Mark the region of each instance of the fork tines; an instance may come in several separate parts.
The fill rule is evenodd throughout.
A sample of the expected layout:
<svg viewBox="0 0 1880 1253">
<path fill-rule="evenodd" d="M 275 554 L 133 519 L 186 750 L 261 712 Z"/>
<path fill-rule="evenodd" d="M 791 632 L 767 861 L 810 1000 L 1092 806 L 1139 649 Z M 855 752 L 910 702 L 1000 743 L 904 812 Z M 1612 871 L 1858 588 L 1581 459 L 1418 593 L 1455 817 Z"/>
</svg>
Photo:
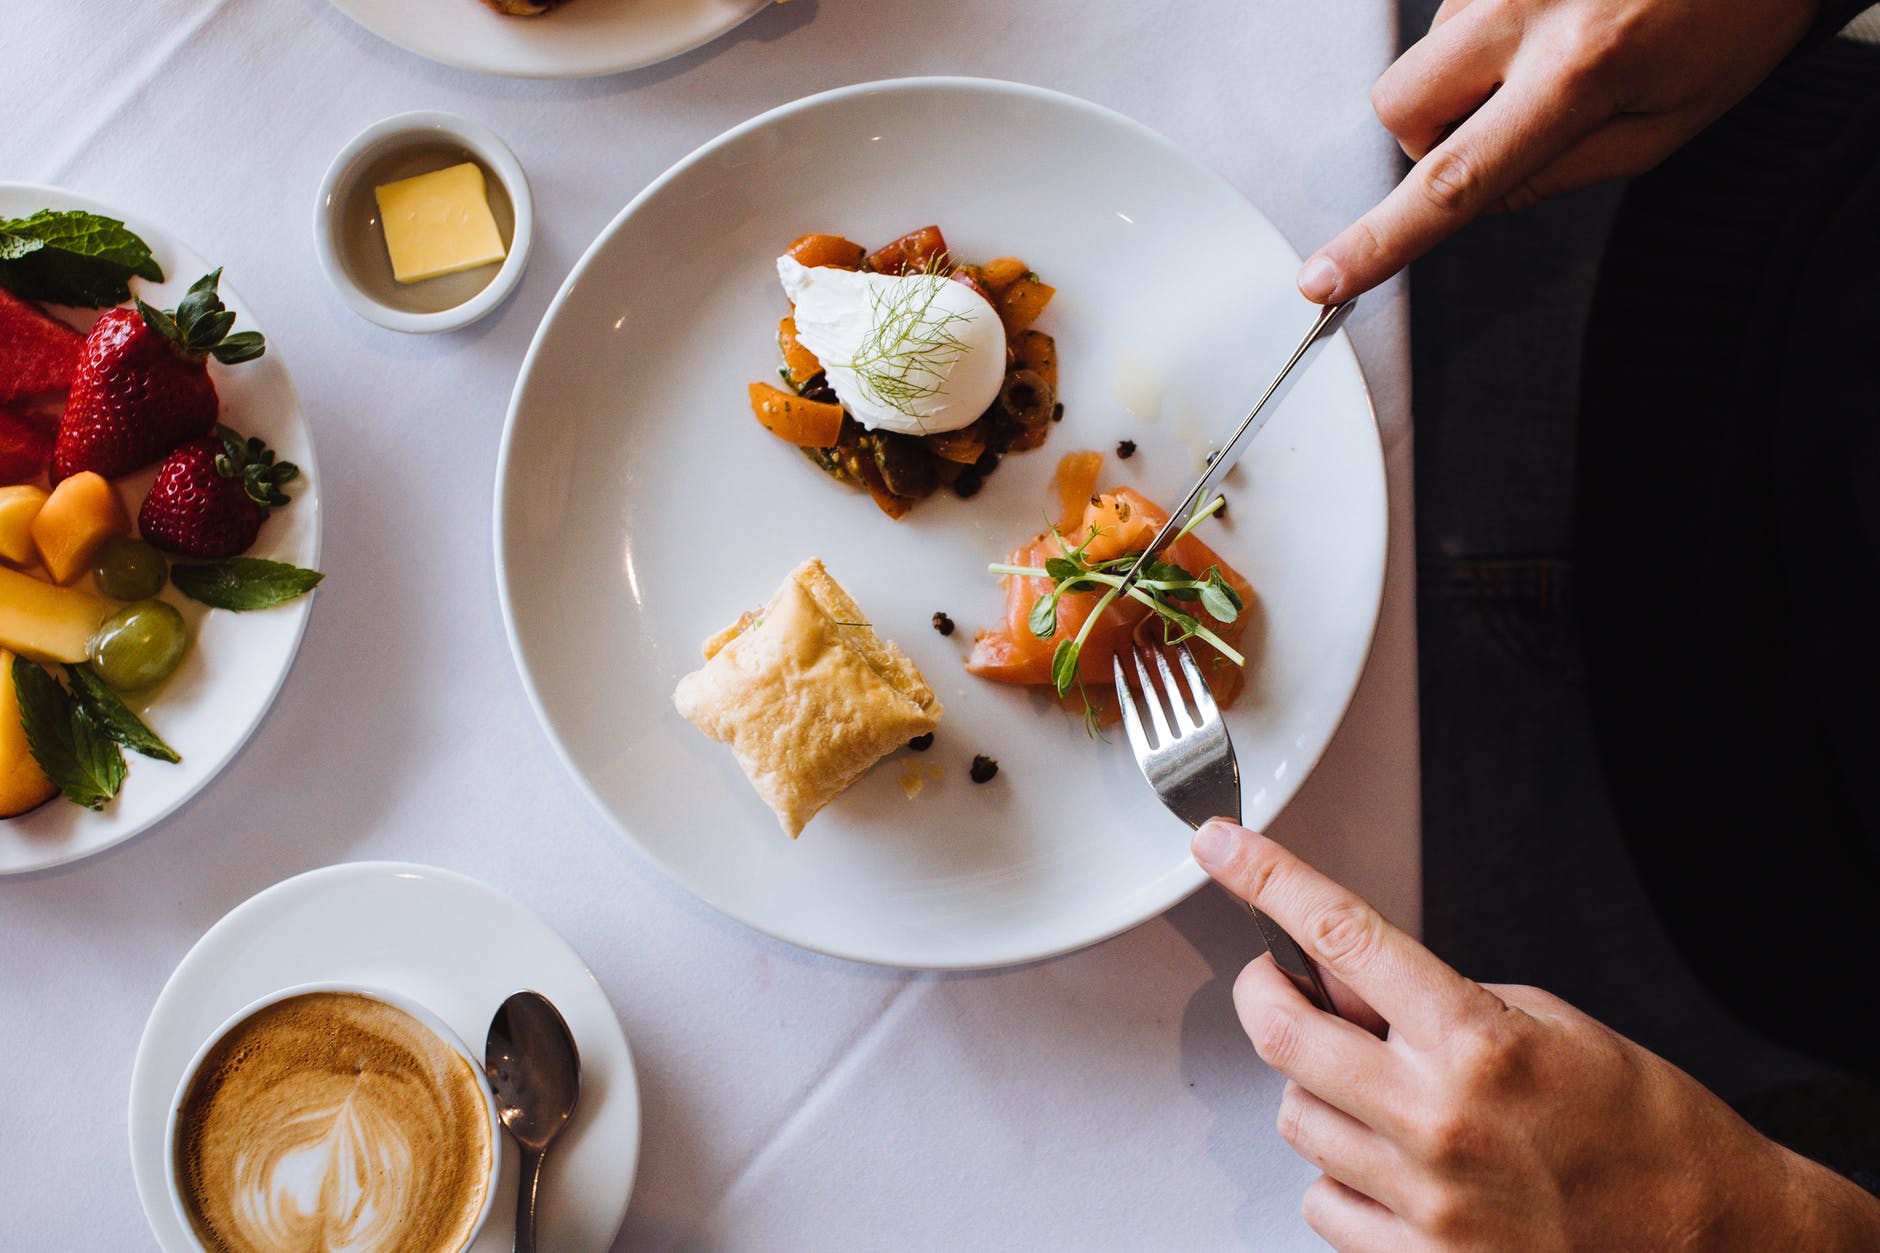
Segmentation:
<svg viewBox="0 0 1880 1253">
<path fill-rule="evenodd" d="M 1184 642 L 1174 649 L 1186 681 L 1186 698 L 1163 651 L 1139 646 L 1131 650 L 1136 676 L 1156 736 L 1153 743 L 1147 738 L 1119 651 L 1113 658 L 1113 674 L 1120 711 L 1130 741 L 1139 759 L 1166 748 L 1184 736 L 1221 725 L 1218 707 L 1188 646 Z M 1154 675 L 1146 658 L 1153 658 Z M 1170 716 L 1177 730 L 1171 731 Z"/>
</svg>

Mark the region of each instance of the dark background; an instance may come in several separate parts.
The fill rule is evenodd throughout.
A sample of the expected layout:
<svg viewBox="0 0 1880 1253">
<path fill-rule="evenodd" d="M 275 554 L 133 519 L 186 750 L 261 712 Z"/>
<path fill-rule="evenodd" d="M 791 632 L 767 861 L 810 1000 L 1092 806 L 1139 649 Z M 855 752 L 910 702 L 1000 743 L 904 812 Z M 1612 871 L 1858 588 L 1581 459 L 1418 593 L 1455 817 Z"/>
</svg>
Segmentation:
<svg viewBox="0 0 1880 1253">
<path fill-rule="evenodd" d="M 1411 268 L 1410 279 L 1416 479 L 1426 940 L 1438 953 L 1477 980 L 1544 986 L 1686 1069 L 1778 1138 L 1844 1169 L 1869 1167 L 1880 1103 L 1873 1087 L 1771 1041 L 1724 1010 L 1683 961 L 1636 875 L 1602 780 L 1577 630 L 1573 552 L 1574 479 L 1584 332 L 1607 234 L 1626 189 L 1617 184 L 1557 198 L 1521 214 L 1482 219 Z M 1400 40 L 1406 47 L 1427 30 L 1437 0 L 1403 0 Z"/>
</svg>

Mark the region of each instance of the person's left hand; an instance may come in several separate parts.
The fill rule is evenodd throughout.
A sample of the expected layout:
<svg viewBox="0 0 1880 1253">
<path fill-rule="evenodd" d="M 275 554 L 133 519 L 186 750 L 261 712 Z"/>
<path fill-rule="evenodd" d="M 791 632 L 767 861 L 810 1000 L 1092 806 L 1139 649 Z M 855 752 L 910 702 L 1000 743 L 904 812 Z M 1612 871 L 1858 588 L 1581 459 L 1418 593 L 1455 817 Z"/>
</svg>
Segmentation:
<svg viewBox="0 0 1880 1253">
<path fill-rule="evenodd" d="M 1818 1250 L 1880 1248 L 1880 1204 L 1851 1183 L 1767 1140 L 1687 1074 L 1547 993 L 1534 988 L 1481 985 L 1463 977 L 1357 897 L 1259 835 L 1217 819 L 1197 832 L 1194 855 L 1215 878 L 1281 924 L 1318 963 L 1390 1024 L 1384 1037 L 1314 1008 L 1266 955 L 1247 967 L 1234 988 L 1235 1005 L 1259 1056 L 1289 1079 L 1278 1114 L 1279 1133 L 1322 1173 L 1303 1198 L 1305 1221 L 1343 1251 L 1786 1248 Z"/>
</svg>

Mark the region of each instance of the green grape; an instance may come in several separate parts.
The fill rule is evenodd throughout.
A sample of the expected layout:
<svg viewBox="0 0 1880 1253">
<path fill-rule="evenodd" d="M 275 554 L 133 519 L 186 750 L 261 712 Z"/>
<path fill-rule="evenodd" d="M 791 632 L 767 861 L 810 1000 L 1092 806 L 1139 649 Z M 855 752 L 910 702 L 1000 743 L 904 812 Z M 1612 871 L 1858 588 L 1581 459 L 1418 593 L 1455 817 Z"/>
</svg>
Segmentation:
<svg viewBox="0 0 1880 1253">
<path fill-rule="evenodd" d="M 167 565 L 164 557 L 151 545 L 141 540 L 129 538 L 112 538 L 100 545 L 94 558 L 93 573 L 100 592 L 114 600 L 135 601 L 155 596 L 164 586 L 167 576 Z"/>
<path fill-rule="evenodd" d="M 135 691 L 150 687 L 171 676 L 190 645 L 181 613 L 174 607 L 161 601 L 145 600 L 130 604 L 105 621 L 92 640 L 90 665 L 108 685 L 121 691 Z"/>
</svg>

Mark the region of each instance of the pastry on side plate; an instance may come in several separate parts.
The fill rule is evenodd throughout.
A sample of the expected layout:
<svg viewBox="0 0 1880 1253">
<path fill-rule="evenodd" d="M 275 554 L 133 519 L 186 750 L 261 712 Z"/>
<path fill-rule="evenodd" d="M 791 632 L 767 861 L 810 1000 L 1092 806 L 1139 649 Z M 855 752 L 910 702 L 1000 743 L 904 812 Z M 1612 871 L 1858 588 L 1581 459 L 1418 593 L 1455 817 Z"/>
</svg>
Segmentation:
<svg viewBox="0 0 1880 1253">
<path fill-rule="evenodd" d="M 808 821 L 884 756 L 936 728 L 943 708 L 913 662 L 896 645 L 877 636 L 857 604 L 815 558 L 794 570 L 763 610 L 748 614 L 704 643 L 705 666 L 681 679 L 673 697 L 679 712 L 711 738 L 728 744 L 759 796 L 772 808 L 784 830 L 794 838 Z"/>
<path fill-rule="evenodd" d="M 565 0 L 484 0 L 485 5 L 506 16 L 534 16 L 541 15 Z"/>
</svg>

